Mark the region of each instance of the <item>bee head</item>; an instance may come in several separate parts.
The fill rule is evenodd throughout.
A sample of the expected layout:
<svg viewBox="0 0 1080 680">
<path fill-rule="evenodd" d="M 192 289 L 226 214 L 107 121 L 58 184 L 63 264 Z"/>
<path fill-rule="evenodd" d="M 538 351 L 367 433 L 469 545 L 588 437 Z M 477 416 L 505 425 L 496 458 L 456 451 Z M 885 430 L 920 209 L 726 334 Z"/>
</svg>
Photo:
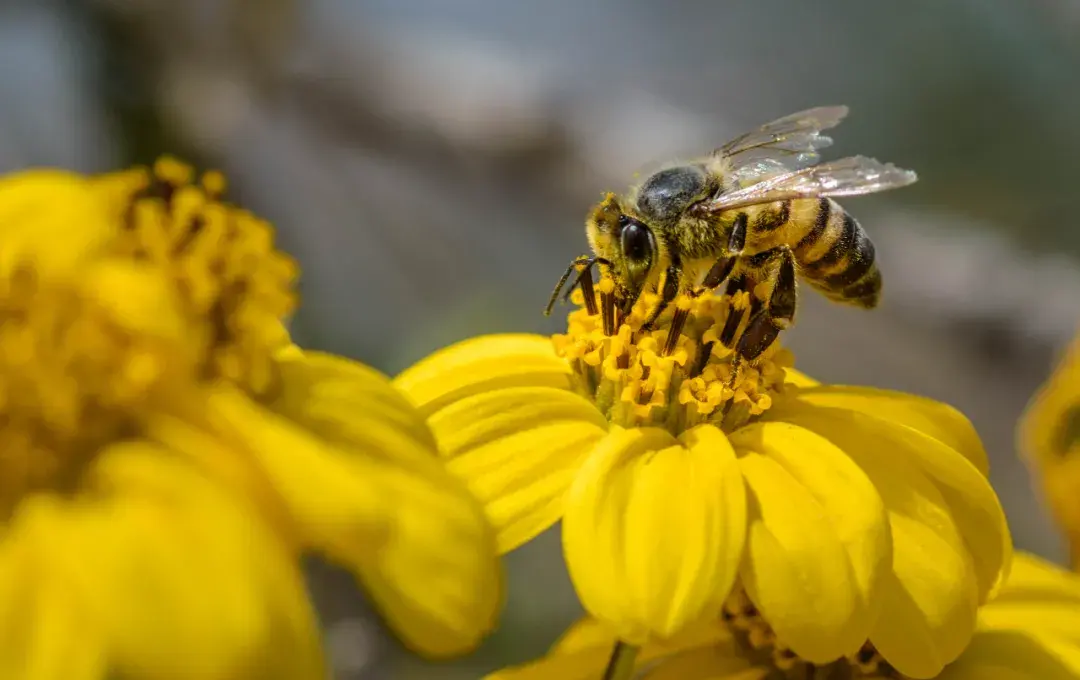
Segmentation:
<svg viewBox="0 0 1080 680">
<path fill-rule="evenodd" d="M 623 212 L 618 200 L 613 194 L 609 194 L 591 213 L 587 222 L 587 235 L 595 255 L 611 262 L 611 272 L 622 291 L 625 304 L 629 307 L 638 298 L 658 258 L 658 244 L 653 230 L 642 221 Z"/>
</svg>

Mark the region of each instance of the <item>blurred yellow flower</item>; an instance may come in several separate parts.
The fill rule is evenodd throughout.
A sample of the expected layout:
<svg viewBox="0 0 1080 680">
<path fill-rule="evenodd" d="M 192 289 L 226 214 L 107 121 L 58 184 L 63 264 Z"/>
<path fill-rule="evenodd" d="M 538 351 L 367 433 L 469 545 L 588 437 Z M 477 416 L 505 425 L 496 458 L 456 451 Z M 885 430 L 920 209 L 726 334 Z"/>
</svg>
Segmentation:
<svg viewBox="0 0 1080 680">
<path fill-rule="evenodd" d="M 90 178 L 58 171 L 27 171 L 0 179 L 0 510 L 6 523 L 0 553 L 0 678 L 76 680 L 106 678 L 325 678 L 317 627 L 299 568 L 303 553 L 318 552 L 354 572 L 408 646 L 434 657 L 467 651 L 492 627 L 502 593 L 493 533 L 477 501 L 439 462 L 431 433 L 413 407 L 377 371 L 343 359 L 291 347 L 282 322 L 292 305 L 293 265 L 273 248 L 268 225 L 215 199 L 223 181 L 211 174 L 202 190 L 191 187 L 185 166 L 164 160 L 152 174 L 142 171 Z"/>
<path fill-rule="evenodd" d="M 1017 554 L 1011 574 L 998 596 L 978 612 L 978 628 L 965 652 L 940 672 L 913 675 L 900 673 L 868 648 L 822 668 L 775 647 L 753 627 L 731 617 L 703 622 L 666 641 L 649 643 L 638 654 L 639 680 L 764 680 L 775 677 L 877 679 L 936 678 L 943 680 L 1074 680 L 1080 677 L 1080 578 L 1032 555 Z M 593 680 L 601 676 L 616 636 L 611 630 L 594 620 L 586 619 L 573 626 L 554 646 L 547 656 L 530 664 L 492 673 L 485 680 Z"/>
<path fill-rule="evenodd" d="M 1053 373 L 1033 398 L 1021 422 L 1019 444 L 1033 473 L 1041 483 L 1045 498 L 1055 519 L 1069 541 L 1073 568 L 1080 568 L 1080 335 L 1078 335 Z"/>
<path fill-rule="evenodd" d="M 646 296 L 625 320 L 611 310 L 611 280 L 603 279 L 593 306 L 570 313 L 568 334 L 556 336 L 502 335 L 474 338 L 434 353 L 399 375 L 394 382 L 427 417 L 451 469 L 485 502 L 503 551 L 511 550 L 562 519 L 563 544 L 569 572 L 585 609 L 631 645 L 671 638 L 696 621 L 718 618 L 729 597 L 742 598 L 765 618 L 780 643 L 808 661 L 826 663 L 859 651 L 868 640 L 895 666 L 911 676 L 930 677 L 962 652 L 974 632 L 976 610 L 1003 581 L 1012 554 L 1011 540 L 999 502 L 988 482 L 986 453 L 969 422 L 954 409 L 927 399 L 878 389 L 820 385 L 790 368 L 791 354 L 774 345 L 757 365 L 732 376 L 731 353 L 719 341 L 730 318 L 737 324 L 747 300 L 725 296 L 682 297 L 652 333 L 638 330 L 655 297 Z"/>
</svg>

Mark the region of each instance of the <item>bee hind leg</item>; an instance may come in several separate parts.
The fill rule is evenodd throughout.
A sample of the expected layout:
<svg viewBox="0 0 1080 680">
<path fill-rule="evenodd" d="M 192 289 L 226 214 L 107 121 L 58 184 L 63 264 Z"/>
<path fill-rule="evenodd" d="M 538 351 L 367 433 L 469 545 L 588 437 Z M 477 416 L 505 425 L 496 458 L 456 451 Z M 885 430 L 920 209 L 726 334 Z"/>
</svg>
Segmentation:
<svg viewBox="0 0 1080 680">
<path fill-rule="evenodd" d="M 782 249 L 773 266 L 774 286 L 767 302 L 755 301 L 751 308 L 751 316 L 743 332 L 734 341 L 734 328 L 737 328 L 742 318 L 741 309 L 738 315 L 733 311 L 721 336 L 721 342 L 727 337 L 734 347 L 730 385 L 737 381 L 742 366 L 757 359 L 777 338 L 782 331 L 790 327 L 794 320 L 797 302 L 795 265 L 791 250 Z M 733 318 L 735 327 L 728 333 Z M 725 346 L 733 346 L 725 342 Z"/>
<path fill-rule="evenodd" d="M 747 361 L 752 361 L 760 356 L 775 340 L 780 332 L 790 327 L 794 320 L 797 298 L 794 260 L 790 250 L 784 249 L 776 265 L 774 286 L 768 301 L 750 320 L 735 347 L 736 356 Z"/>
</svg>

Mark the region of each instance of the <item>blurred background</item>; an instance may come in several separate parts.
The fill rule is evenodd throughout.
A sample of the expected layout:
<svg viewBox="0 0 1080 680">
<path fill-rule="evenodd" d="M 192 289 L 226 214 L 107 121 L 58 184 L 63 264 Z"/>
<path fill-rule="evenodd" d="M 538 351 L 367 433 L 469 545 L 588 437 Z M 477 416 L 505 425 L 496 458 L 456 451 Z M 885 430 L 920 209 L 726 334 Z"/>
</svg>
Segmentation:
<svg viewBox="0 0 1080 680">
<path fill-rule="evenodd" d="M 991 454 L 994 482 L 1005 504 L 1019 546 L 1059 560 L 1064 555 L 1014 447 L 1014 422 L 1080 319 L 1080 218 L 1074 207 L 1080 142 L 1080 5 L 1073 0 L 827 1 L 570 0 L 9 0 L 0 5 L 0 172 L 39 164 L 102 172 L 172 152 L 230 175 L 232 198 L 275 222 L 283 246 L 302 261 L 304 305 L 294 324 L 300 344 L 354 356 L 393 374 L 437 346 L 486 331 L 558 331 L 561 314 L 550 320 L 539 314 L 554 281 L 571 257 L 587 249 L 582 232 L 584 211 L 605 190 L 622 190 L 637 172 L 669 159 L 700 154 L 747 129 L 793 111 L 823 104 L 850 104 L 852 112 L 829 155 L 867 154 L 918 170 L 921 181 L 911 189 L 846 201 L 878 245 L 886 282 L 884 306 L 870 313 L 830 305 L 805 295 L 798 325 L 787 337 L 802 369 L 826 381 L 869 384 L 921 393 L 955 404 L 975 422 Z M 540 654 L 579 611 L 560 559 L 558 535 L 550 533 L 509 556 L 511 594 L 501 629 L 476 656 L 450 665 L 426 666 L 398 649 L 347 577 L 322 564 L 311 567 L 312 591 L 319 601 L 339 678 L 473 678 L 486 670 Z"/>
</svg>

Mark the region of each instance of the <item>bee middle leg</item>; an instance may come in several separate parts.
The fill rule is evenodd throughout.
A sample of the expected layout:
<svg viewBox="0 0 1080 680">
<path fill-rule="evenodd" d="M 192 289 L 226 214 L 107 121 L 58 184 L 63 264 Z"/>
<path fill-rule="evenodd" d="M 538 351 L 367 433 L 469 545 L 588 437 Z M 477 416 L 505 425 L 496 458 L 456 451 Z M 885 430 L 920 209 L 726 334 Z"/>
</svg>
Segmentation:
<svg viewBox="0 0 1080 680">
<path fill-rule="evenodd" d="M 769 264 L 770 276 L 774 283 L 769 299 L 763 304 L 758 305 L 734 347 L 735 353 L 734 361 L 739 363 L 754 361 L 776 340 L 780 332 L 790 327 L 794 319 L 797 301 L 794 257 L 789 249 L 782 248 L 775 259 Z"/>
</svg>

